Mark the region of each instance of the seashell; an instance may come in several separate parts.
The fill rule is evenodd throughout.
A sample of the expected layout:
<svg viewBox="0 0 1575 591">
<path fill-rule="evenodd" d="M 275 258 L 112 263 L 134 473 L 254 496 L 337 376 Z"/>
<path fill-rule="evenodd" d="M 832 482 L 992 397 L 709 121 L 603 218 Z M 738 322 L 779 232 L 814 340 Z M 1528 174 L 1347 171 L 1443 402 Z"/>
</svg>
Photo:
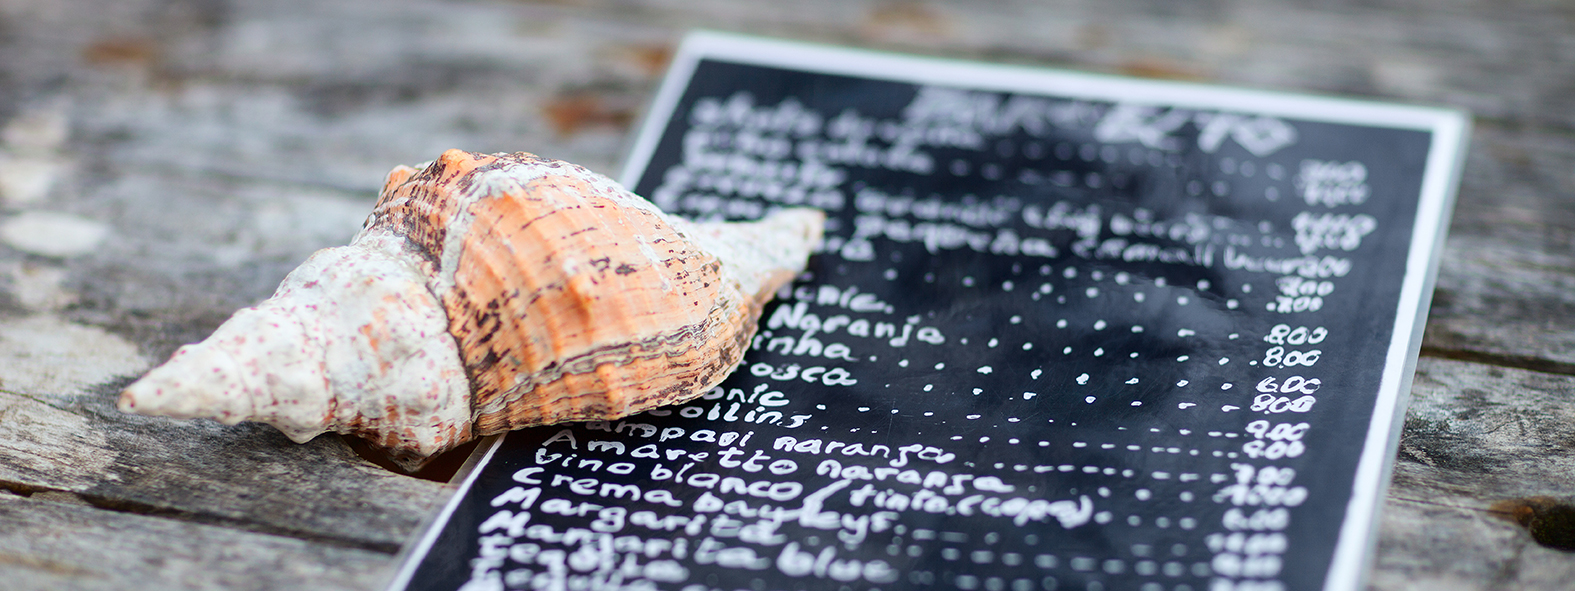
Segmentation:
<svg viewBox="0 0 1575 591">
<path fill-rule="evenodd" d="M 451 149 L 421 170 L 400 166 L 390 172 L 373 213 L 350 245 L 320 250 L 285 278 L 275 295 L 257 306 L 239 311 L 201 343 L 186 346 L 120 394 L 120 410 L 139 414 L 270 423 L 299 443 L 327 431 L 363 436 L 410 466 L 470 439 L 517 428 L 561 422 L 611 419 L 691 399 L 717 385 L 738 366 L 766 302 L 802 268 L 821 237 L 824 215 L 815 209 L 786 209 L 750 223 L 695 223 L 665 214 L 618 184 L 578 166 L 525 153 L 483 155 Z"/>
</svg>

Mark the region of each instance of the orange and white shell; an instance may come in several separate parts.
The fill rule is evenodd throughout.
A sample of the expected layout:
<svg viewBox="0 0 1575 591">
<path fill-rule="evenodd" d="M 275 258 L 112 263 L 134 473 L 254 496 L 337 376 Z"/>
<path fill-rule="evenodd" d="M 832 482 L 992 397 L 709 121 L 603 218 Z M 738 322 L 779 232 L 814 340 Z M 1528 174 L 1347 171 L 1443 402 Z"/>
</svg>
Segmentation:
<svg viewBox="0 0 1575 591">
<path fill-rule="evenodd" d="M 374 211 L 351 245 L 320 250 L 287 277 L 271 299 L 230 317 L 208 340 L 186 347 L 121 393 L 120 410 L 142 414 L 270 423 L 299 443 L 327 431 L 359 435 L 413 463 L 474 438 L 523 427 L 569 421 L 611 419 L 694 398 L 721 382 L 739 364 L 765 303 L 804 266 L 822 236 L 823 213 L 789 208 L 750 223 L 694 223 L 667 215 L 611 180 L 575 165 L 522 153 L 485 155 L 451 150 L 420 170 L 402 166 L 390 172 Z"/>
</svg>

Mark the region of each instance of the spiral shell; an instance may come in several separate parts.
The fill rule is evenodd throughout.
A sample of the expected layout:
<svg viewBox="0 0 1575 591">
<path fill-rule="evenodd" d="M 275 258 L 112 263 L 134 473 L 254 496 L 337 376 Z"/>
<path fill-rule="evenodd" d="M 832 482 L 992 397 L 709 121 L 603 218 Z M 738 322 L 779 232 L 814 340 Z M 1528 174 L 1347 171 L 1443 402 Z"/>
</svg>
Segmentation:
<svg viewBox="0 0 1575 591">
<path fill-rule="evenodd" d="M 288 276 L 273 297 L 258 306 L 241 310 L 202 343 L 187 346 L 122 393 L 118 406 L 127 413 L 267 422 L 300 443 L 326 431 L 361 435 L 411 464 L 476 437 L 534 425 L 615 418 L 694 398 L 719 383 L 739 364 L 765 303 L 799 271 L 822 235 L 823 213 L 789 208 L 750 223 L 694 223 L 667 215 L 612 181 L 571 164 L 523 153 L 482 155 L 452 149 L 421 170 L 400 166 L 391 171 L 372 214 L 351 245 L 321 250 Z"/>
</svg>

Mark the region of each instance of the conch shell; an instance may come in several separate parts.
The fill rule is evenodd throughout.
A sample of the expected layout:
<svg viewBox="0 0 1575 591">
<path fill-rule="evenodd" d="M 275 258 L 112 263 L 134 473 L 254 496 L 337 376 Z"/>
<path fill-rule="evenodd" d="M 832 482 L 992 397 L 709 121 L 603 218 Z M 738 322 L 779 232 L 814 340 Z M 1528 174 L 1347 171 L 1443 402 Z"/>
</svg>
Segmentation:
<svg viewBox="0 0 1575 591">
<path fill-rule="evenodd" d="M 578 166 L 525 153 L 482 155 L 452 149 L 421 170 L 400 166 L 390 172 L 373 212 L 351 245 L 318 251 L 285 279 L 272 299 L 238 312 L 201 343 L 187 346 L 120 394 L 120 410 L 140 414 L 270 423 L 299 443 L 327 431 L 363 436 L 411 465 L 473 438 L 533 425 L 616 418 L 697 397 L 726 378 L 740 362 L 766 302 L 801 270 L 822 236 L 824 214 L 814 209 L 784 209 L 753 223 L 695 223 L 672 217 L 612 181 Z"/>
</svg>

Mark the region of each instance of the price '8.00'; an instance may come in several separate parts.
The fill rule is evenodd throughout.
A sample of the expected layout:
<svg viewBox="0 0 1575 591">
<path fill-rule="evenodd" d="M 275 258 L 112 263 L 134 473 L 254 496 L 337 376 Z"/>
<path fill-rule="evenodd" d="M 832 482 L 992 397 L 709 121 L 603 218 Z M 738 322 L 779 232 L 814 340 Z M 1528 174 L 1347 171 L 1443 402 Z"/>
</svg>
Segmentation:
<svg viewBox="0 0 1575 591">
<path fill-rule="evenodd" d="M 1293 328 L 1286 324 L 1278 324 L 1271 329 L 1269 333 L 1264 337 L 1264 341 L 1276 345 L 1288 345 L 1297 346 L 1305 344 L 1319 344 L 1327 338 L 1329 332 L 1323 327 L 1311 327 L 1300 326 Z"/>
<path fill-rule="evenodd" d="M 1283 347 L 1277 346 L 1269 349 L 1266 353 L 1263 365 L 1270 367 L 1289 367 L 1304 366 L 1311 367 L 1318 361 L 1321 355 L 1321 350 L 1316 349 L 1307 351 L 1295 350 L 1287 350 Z"/>
</svg>

